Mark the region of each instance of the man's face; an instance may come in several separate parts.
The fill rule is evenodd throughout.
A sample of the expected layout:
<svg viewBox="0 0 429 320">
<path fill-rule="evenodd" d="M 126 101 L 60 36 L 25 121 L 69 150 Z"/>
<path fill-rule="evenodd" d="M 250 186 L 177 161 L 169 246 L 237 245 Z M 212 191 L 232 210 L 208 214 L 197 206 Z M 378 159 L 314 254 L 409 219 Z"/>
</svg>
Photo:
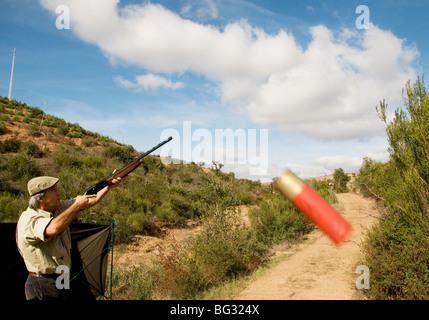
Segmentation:
<svg viewBox="0 0 429 320">
<path fill-rule="evenodd" d="M 50 212 L 52 212 L 56 210 L 60 205 L 60 196 L 61 194 L 56 185 L 46 190 L 44 195 L 39 201 L 39 207 L 43 210 Z"/>
</svg>

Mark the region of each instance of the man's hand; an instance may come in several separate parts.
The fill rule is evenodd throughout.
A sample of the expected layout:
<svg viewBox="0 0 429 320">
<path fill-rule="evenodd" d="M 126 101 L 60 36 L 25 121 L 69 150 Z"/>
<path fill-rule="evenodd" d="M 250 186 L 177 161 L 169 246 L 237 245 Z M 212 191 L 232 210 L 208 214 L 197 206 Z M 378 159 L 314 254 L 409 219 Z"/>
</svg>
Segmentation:
<svg viewBox="0 0 429 320">
<path fill-rule="evenodd" d="M 89 196 L 89 195 L 83 197 L 87 197 L 87 202 L 88 206 L 85 208 L 91 207 L 95 205 L 100 202 L 109 191 L 110 190 L 117 187 L 121 182 L 122 180 L 123 179 L 119 177 L 114 179 L 113 179 L 111 184 L 108 185 L 108 186 L 101 190 L 95 195 L 93 195 Z M 116 170 L 113 172 L 114 173 Z"/>
<path fill-rule="evenodd" d="M 106 187 L 98 192 L 96 195 L 89 195 L 77 196 L 75 202 L 76 205 L 78 206 L 79 210 L 83 210 L 91 207 L 95 205 L 101 201 L 104 196 L 108 193 L 108 191 L 116 187 L 121 183 L 122 179 L 122 178 L 118 177 L 118 178 L 113 179 L 111 184 Z M 117 172 L 115 170 L 113 173 Z"/>
<path fill-rule="evenodd" d="M 75 198 L 75 204 L 80 211 L 88 208 L 91 207 L 97 203 L 96 201 L 97 199 L 97 195 L 80 195 Z"/>
<path fill-rule="evenodd" d="M 109 185 L 108 188 L 110 190 L 117 187 L 121 182 L 122 180 L 123 179 L 119 177 L 117 178 L 116 178 L 112 180 L 112 184 Z M 117 170 L 115 168 L 115 171 L 113 173 Z"/>
<path fill-rule="evenodd" d="M 55 237 L 62 233 L 69 225 L 75 218 L 79 212 L 94 205 L 96 202 L 97 195 L 81 195 L 76 197 L 74 203 L 64 211 L 56 217 L 52 219 L 46 228 L 44 232 L 46 236 L 51 237 Z"/>
</svg>

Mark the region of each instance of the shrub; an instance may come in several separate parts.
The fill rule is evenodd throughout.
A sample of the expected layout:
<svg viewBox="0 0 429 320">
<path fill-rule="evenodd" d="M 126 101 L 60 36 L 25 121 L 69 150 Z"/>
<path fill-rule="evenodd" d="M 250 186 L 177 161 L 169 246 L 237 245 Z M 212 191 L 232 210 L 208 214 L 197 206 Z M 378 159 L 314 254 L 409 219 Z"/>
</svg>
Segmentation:
<svg viewBox="0 0 429 320">
<path fill-rule="evenodd" d="M 342 168 L 338 168 L 340 169 L 335 169 L 333 176 L 334 180 L 334 190 L 338 193 L 345 193 L 349 192 L 349 190 L 347 184 L 350 180 L 351 178 L 346 174 L 344 172 Z"/>
<path fill-rule="evenodd" d="M 193 207 L 195 211 L 198 215 L 202 215 L 207 211 L 213 206 L 218 208 L 220 206 L 224 208 L 232 206 L 238 205 L 238 203 L 235 194 L 232 189 L 229 185 L 214 178 L 210 177 L 206 183 L 202 187 L 197 189 L 194 194 L 195 200 Z"/>
<path fill-rule="evenodd" d="M 413 225 L 401 218 L 401 213 L 397 210 L 393 210 L 386 213 L 384 217 L 380 221 L 380 225 L 372 229 L 363 247 L 363 251 L 365 255 L 366 259 L 364 263 L 370 267 L 371 284 L 370 289 L 365 291 L 369 298 L 374 299 L 399 299 L 414 300 L 418 299 L 425 300 L 429 300 L 429 240 L 427 236 L 427 229 L 422 228 L 417 225 Z"/>
<path fill-rule="evenodd" d="M 22 143 L 20 140 L 12 138 L 13 139 L 8 139 L 3 142 L 3 146 L 4 152 L 11 152 L 16 153 L 20 150 Z"/>
<path fill-rule="evenodd" d="M 232 209 L 224 211 L 212 206 L 212 210 L 202 217 L 203 222 L 201 232 L 191 238 L 176 262 L 170 266 L 167 274 L 175 275 L 173 281 L 175 285 L 174 294 L 174 298 L 179 299 L 195 299 L 199 293 L 211 287 L 218 285 L 227 280 L 240 274 L 247 273 L 253 270 L 254 266 L 258 265 L 264 256 L 266 248 L 257 242 L 250 230 L 244 227 L 240 213 Z"/>
<path fill-rule="evenodd" d="M 337 203 L 338 201 L 336 196 L 335 193 L 331 192 L 331 189 L 328 181 L 318 181 L 315 179 L 311 179 L 310 181 L 306 181 L 307 184 L 315 191 L 327 201 L 328 203 L 333 204 Z"/>
<path fill-rule="evenodd" d="M 64 125 L 62 124 L 58 126 L 58 131 L 60 135 L 66 136 L 68 134 L 69 130 L 68 126 L 64 124 Z"/>
<path fill-rule="evenodd" d="M 277 193 L 271 198 L 260 202 L 259 209 L 251 209 L 249 213 L 256 235 L 259 241 L 266 244 L 278 244 L 286 240 L 301 236 L 313 230 L 314 228 L 310 220 L 297 209 L 286 199 L 281 195 Z"/>
<path fill-rule="evenodd" d="M 147 218 L 144 213 L 138 212 L 134 213 L 127 217 L 127 219 L 126 224 L 128 228 L 130 228 L 132 233 L 135 234 L 141 233 L 145 228 L 147 224 Z"/>
<path fill-rule="evenodd" d="M 114 292 L 119 294 L 128 293 L 127 299 L 142 300 L 151 300 L 160 282 L 163 277 L 162 270 L 155 267 L 149 267 L 142 263 L 137 266 L 134 266 L 124 271 L 119 269 L 118 267 L 114 267 L 112 283 L 114 287 Z"/>
<path fill-rule="evenodd" d="M 7 128 L 4 123 L 0 123 L 0 135 L 2 135 L 6 133 L 7 133 Z"/>
<path fill-rule="evenodd" d="M 163 201 L 160 205 L 155 208 L 155 215 L 159 220 L 169 222 L 178 222 L 180 216 L 176 215 L 174 210 L 170 202 L 168 201 Z"/>
<path fill-rule="evenodd" d="M 397 169 L 392 162 L 381 163 L 368 158 L 364 158 L 361 168 L 359 170 L 356 181 L 360 191 L 365 197 L 372 197 L 378 200 L 383 200 L 385 205 L 389 206 L 398 201 L 398 197 L 404 197 L 401 194 L 404 189 L 401 187 L 394 188 L 391 186 L 398 186 L 403 184 L 403 180 L 401 179 Z"/>
<path fill-rule="evenodd" d="M 83 160 L 77 155 L 59 152 L 54 158 L 54 163 L 58 165 L 60 167 L 66 167 L 78 169 L 82 168 L 83 164 Z"/>
<path fill-rule="evenodd" d="M 404 91 L 404 108 L 396 110 L 393 120 L 388 123 L 386 114 L 387 104 L 383 101 L 377 109 L 380 119 L 385 123 L 389 144 L 390 161 L 385 164 L 378 163 L 369 159 L 365 159 L 357 180 L 364 194 L 370 195 L 382 200 L 387 207 L 378 227 L 374 228 L 369 234 L 364 247 L 365 257 L 365 263 L 369 266 L 371 274 L 371 286 L 367 293 L 370 298 L 381 299 L 429 299 L 429 241 L 427 236 L 429 229 L 429 142 L 429 95 L 419 78 L 413 86 L 408 82 Z"/>
<path fill-rule="evenodd" d="M 29 112 L 29 117 L 32 118 L 41 119 L 43 115 L 43 111 L 40 109 L 36 107 L 30 107 L 28 108 Z"/>
<path fill-rule="evenodd" d="M 12 194 L 8 192 L 0 192 L 0 221 L 5 222 L 16 222 L 19 217 L 22 211 L 25 210 L 25 199 L 19 198 Z"/>
<path fill-rule="evenodd" d="M 31 141 L 26 141 L 28 142 L 24 142 L 21 146 L 21 151 L 25 154 L 31 157 L 38 158 L 44 157 L 43 156 L 44 154 L 42 150 L 41 151 L 37 144 Z"/>
<path fill-rule="evenodd" d="M 109 146 L 104 150 L 104 154 L 106 157 L 119 159 L 121 162 L 125 163 L 129 162 L 133 159 L 135 155 L 135 151 L 133 147 L 130 146 L 126 148 Z"/>
<path fill-rule="evenodd" d="M 34 177 L 40 175 L 40 171 L 33 160 L 28 158 L 26 155 L 20 153 L 18 155 L 8 158 L 5 163 L 0 164 L 0 170 L 4 172 L 4 179 L 8 180 L 16 184 L 20 181 L 24 181 L 24 191 L 26 183 L 29 179 Z"/>
<path fill-rule="evenodd" d="M 142 165 L 143 169 L 147 172 L 154 172 L 161 171 L 164 167 L 159 157 L 149 155 L 142 160 Z M 186 181 L 184 180 L 182 181 L 188 183 L 192 182 L 192 178 L 189 182 L 189 180 Z M 132 155 L 134 151 L 133 152 L 133 149 L 128 151 Z"/>
</svg>

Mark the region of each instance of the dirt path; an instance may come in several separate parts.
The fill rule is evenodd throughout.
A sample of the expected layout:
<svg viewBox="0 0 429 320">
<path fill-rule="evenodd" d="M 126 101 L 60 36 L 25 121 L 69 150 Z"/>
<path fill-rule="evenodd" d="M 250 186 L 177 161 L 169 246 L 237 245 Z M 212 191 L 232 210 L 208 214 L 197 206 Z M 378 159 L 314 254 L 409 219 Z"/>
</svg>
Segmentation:
<svg viewBox="0 0 429 320">
<path fill-rule="evenodd" d="M 352 225 L 354 230 L 348 240 L 339 247 L 335 246 L 328 237 L 317 230 L 310 234 L 306 241 L 292 248 L 287 252 L 282 252 L 285 256 L 284 260 L 271 269 L 263 276 L 252 283 L 237 296 L 236 300 L 308 300 L 353 300 L 364 299 L 363 293 L 356 289 L 355 281 L 359 275 L 355 273 L 360 257 L 360 244 L 363 239 L 367 229 L 377 221 L 378 214 L 374 201 L 353 193 L 337 194 L 339 202 L 338 209 Z"/>
</svg>

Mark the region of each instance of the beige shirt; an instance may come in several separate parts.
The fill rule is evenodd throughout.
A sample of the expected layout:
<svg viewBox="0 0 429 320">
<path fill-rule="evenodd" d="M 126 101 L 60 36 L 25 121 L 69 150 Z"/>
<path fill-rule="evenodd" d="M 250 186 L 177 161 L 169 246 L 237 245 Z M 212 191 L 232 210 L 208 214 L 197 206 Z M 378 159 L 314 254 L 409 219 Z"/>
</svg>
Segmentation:
<svg viewBox="0 0 429 320">
<path fill-rule="evenodd" d="M 47 237 L 45 234 L 45 229 L 52 219 L 60 214 L 73 204 L 75 200 L 62 200 L 59 208 L 53 213 L 48 212 L 40 209 L 35 210 L 30 208 L 23 212 L 17 224 L 16 237 L 17 245 L 26 265 L 28 271 L 40 274 L 46 274 L 55 273 L 57 266 L 64 265 L 71 269 L 71 258 L 70 254 L 71 244 L 71 237 L 69 227 L 56 237 Z"/>
</svg>

